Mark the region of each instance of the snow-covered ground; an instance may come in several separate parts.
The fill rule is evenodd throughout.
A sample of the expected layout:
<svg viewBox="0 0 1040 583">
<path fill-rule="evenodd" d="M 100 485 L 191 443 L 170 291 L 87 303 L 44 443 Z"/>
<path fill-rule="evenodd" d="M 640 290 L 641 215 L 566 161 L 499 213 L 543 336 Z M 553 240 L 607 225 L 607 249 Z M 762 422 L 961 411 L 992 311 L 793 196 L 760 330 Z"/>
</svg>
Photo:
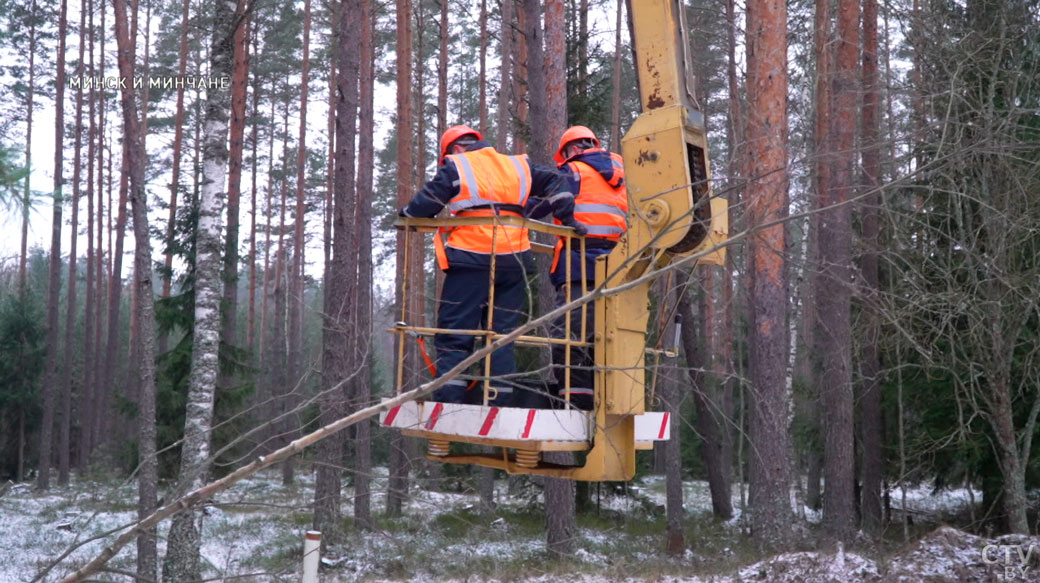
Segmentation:
<svg viewBox="0 0 1040 583">
<path fill-rule="evenodd" d="M 430 491 L 413 485 L 403 518 L 383 518 L 386 469 L 377 469 L 373 485 L 377 529 L 328 548 L 321 580 L 327 583 L 355 581 L 523 581 L 529 583 L 599 583 L 611 581 L 695 583 L 778 582 L 839 582 L 1040 581 L 1040 538 L 984 539 L 943 527 L 908 547 L 884 554 L 877 550 L 817 551 L 803 537 L 795 547 L 802 551 L 761 559 L 742 534 L 740 516 L 722 525 L 710 519 L 710 497 L 706 482 L 688 482 L 683 489 L 688 519 L 686 555 L 672 558 L 663 553 L 664 482 L 654 475 L 632 482 L 619 496 L 605 485 L 591 490 L 592 510 L 580 518 L 576 555 L 559 561 L 546 555 L 538 489 L 528 482 L 497 481 L 497 515 L 489 519 L 479 515 L 475 493 Z M 0 498 L 0 583 L 41 580 L 54 581 L 99 553 L 115 532 L 134 521 L 134 485 L 79 481 L 38 495 L 26 485 L 12 485 Z M 203 554 L 210 576 L 245 581 L 298 581 L 303 534 L 309 528 L 313 479 L 301 471 L 295 485 L 285 487 L 273 471 L 236 484 L 206 508 Z M 909 508 L 930 515 L 959 508 L 971 498 L 966 491 L 945 492 L 937 497 L 923 486 L 906 492 Z M 113 570 L 134 572 L 134 547 L 124 548 L 109 564 Z M 127 575 L 111 572 L 100 575 L 98 580 L 129 581 Z M 343 514 L 350 517 L 351 492 L 345 489 Z M 161 554 L 168 523 L 159 527 Z M 740 493 L 734 492 L 734 509 L 739 509 Z M 60 557 L 61 562 L 43 574 Z"/>
</svg>

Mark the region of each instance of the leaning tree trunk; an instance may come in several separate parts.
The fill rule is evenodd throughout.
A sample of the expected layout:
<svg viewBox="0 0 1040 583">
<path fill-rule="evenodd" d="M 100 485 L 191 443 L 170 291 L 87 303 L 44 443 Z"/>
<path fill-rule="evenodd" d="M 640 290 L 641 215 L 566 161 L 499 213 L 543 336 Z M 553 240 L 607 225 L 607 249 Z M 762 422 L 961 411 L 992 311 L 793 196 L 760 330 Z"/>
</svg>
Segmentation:
<svg viewBox="0 0 1040 583">
<path fill-rule="evenodd" d="M 218 83 L 208 88 L 204 121 L 203 176 L 198 204 L 198 225 L 196 238 L 195 299 L 192 355 L 178 485 L 175 491 L 179 495 L 204 483 L 210 466 L 211 437 L 214 399 L 218 370 L 218 356 L 221 325 L 221 228 L 228 157 L 227 143 L 230 99 L 228 88 Z M 177 514 L 171 524 L 166 557 L 163 567 L 163 579 L 173 581 L 197 581 L 201 579 L 200 548 L 201 512 L 190 511 Z M 236 3 L 224 0 L 215 3 L 210 55 L 212 77 L 230 77 L 232 72 L 233 48 L 236 20 Z"/>
</svg>

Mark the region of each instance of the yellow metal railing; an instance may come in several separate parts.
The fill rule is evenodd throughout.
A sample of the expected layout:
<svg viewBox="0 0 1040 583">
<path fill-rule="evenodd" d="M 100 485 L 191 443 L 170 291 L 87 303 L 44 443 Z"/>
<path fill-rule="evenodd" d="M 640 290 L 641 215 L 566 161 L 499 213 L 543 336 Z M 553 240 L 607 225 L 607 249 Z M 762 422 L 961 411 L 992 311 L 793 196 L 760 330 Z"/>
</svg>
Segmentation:
<svg viewBox="0 0 1040 583">
<path fill-rule="evenodd" d="M 487 217 L 425 218 L 400 217 L 394 225 L 404 232 L 403 281 L 400 315 L 397 325 L 387 331 L 396 335 L 398 347 L 396 390 L 398 395 L 405 390 L 403 369 L 405 357 L 405 346 L 409 335 L 430 336 L 442 333 L 478 336 L 488 344 L 505 335 L 493 331 L 496 257 L 493 247 L 489 275 L 489 294 L 485 329 L 452 329 L 415 325 L 407 323 L 408 309 L 408 283 L 412 261 L 409 255 L 413 238 L 429 233 L 440 237 L 440 230 L 463 226 L 519 227 L 563 238 L 564 247 L 562 251 L 566 280 L 570 283 L 572 270 L 571 254 L 573 241 L 578 241 L 581 257 L 585 256 L 585 239 L 575 235 L 573 229 L 511 215 L 496 215 Z M 587 342 L 587 310 L 592 309 L 587 303 L 578 308 L 581 314 L 580 335 L 574 340 L 571 333 L 571 312 L 566 312 L 563 338 L 535 335 L 524 335 L 517 338 L 516 344 L 543 347 L 564 345 L 564 378 L 563 407 L 571 409 L 571 349 L 576 348 L 591 348 L 593 343 Z M 491 385 L 491 353 L 483 359 L 483 375 L 478 378 L 482 381 L 483 395 L 482 401 L 485 406 L 495 397 L 495 389 Z M 586 294 L 587 269 L 585 261 L 580 261 L 581 283 L 580 295 L 568 294 L 571 301 Z M 551 254 L 556 250 L 552 246 L 531 242 L 532 251 Z M 492 245 L 497 240 L 493 234 Z"/>
</svg>

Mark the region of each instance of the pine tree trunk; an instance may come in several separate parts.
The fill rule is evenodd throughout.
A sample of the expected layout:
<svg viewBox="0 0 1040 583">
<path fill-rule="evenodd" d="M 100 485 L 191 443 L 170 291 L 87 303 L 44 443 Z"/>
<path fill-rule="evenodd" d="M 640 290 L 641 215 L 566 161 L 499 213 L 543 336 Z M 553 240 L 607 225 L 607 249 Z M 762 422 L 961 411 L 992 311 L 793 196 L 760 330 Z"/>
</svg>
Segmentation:
<svg viewBox="0 0 1040 583">
<path fill-rule="evenodd" d="M 61 0 L 59 19 L 56 84 L 54 182 L 53 191 L 54 197 L 47 297 L 47 323 L 44 385 L 43 390 L 43 410 L 41 424 L 39 453 L 40 459 L 37 487 L 42 490 L 49 489 L 51 464 L 53 455 L 53 436 L 57 396 L 65 392 L 68 388 L 57 386 L 62 380 L 59 355 L 59 304 L 61 281 L 61 238 L 63 201 L 64 131 L 65 47 L 65 36 L 67 20 L 67 0 Z"/>
<path fill-rule="evenodd" d="M 478 83 L 479 93 L 478 100 L 479 122 L 478 131 L 486 136 L 488 126 L 487 113 L 487 62 L 488 29 L 487 24 L 487 0 L 480 0 L 479 27 L 480 31 L 479 44 L 479 74 Z M 447 38 L 447 0 L 442 0 L 442 26 L 441 30 L 442 36 L 442 48 L 446 48 Z"/>
<path fill-rule="evenodd" d="M 496 149 L 501 152 L 506 152 L 508 148 L 508 139 L 510 120 L 509 112 L 511 107 L 510 95 L 513 73 L 512 63 L 513 49 L 513 0 L 502 0 L 501 6 L 500 49 L 499 57 L 501 70 L 496 127 L 497 131 Z"/>
<path fill-rule="evenodd" d="M 880 195 L 876 190 L 880 185 L 880 177 L 878 47 L 878 0 L 863 0 L 863 46 L 862 57 L 863 93 L 861 126 L 863 150 L 862 159 L 865 194 L 862 203 L 862 243 L 864 251 L 859 264 L 863 278 L 865 304 L 861 316 L 865 321 L 859 329 L 863 331 L 861 354 L 861 387 L 860 404 L 862 463 L 862 517 L 864 526 L 868 531 L 877 532 L 882 525 L 883 515 L 882 493 L 883 465 L 882 445 L 883 425 L 881 402 L 879 342 L 880 329 L 877 311 L 878 283 L 879 218 Z"/>
<path fill-rule="evenodd" d="M 621 100 L 620 96 L 621 92 L 622 42 L 623 12 L 625 3 L 618 0 L 616 9 L 615 32 L 615 41 L 612 70 L 612 83 L 610 129 L 610 151 L 620 154 L 621 148 L 621 133 L 620 120 Z"/>
<path fill-rule="evenodd" d="M 278 245 L 275 261 L 273 298 L 274 302 L 274 315 L 270 332 L 272 350 L 269 360 L 274 365 L 272 378 L 279 405 L 278 413 L 281 419 L 278 425 L 279 442 L 283 446 L 290 442 L 293 428 L 292 416 L 288 414 L 293 408 L 292 399 L 291 374 L 288 368 L 288 345 L 291 341 L 288 332 L 287 296 L 289 279 L 286 268 L 287 256 L 285 240 L 288 191 L 288 163 L 290 159 L 288 144 L 289 106 L 291 100 L 287 96 L 283 101 L 283 134 L 282 169 L 280 205 L 278 231 Z M 294 456 L 290 456 L 281 465 L 283 485 L 288 486 L 294 482 L 295 460 Z M 283 82 L 283 94 L 288 96 L 288 78 Z"/>
<path fill-rule="evenodd" d="M 563 133 L 567 125 L 567 107 L 565 13 L 563 0 L 545 0 L 545 48 L 543 53 L 537 34 L 532 36 L 529 32 L 540 27 L 537 0 L 526 2 L 528 21 L 528 58 L 531 81 L 535 82 L 533 71 L 542 67 L 531 67 L 545 57 L 544 74 L 545 84 L 544 124 L 537 124 L 532 103 L 532 151 L 535 161 L 547 162 L 553 149 L 552 140 Z M 546 478 L 545 483 L 545 508 L 547 516 L 547 547 L 551 553 L 560 555 L 573 553 L 575 546 L 574 538 L 577 533 L 574 482 L 566 479 Z M 553 306 L 553 292 L 545 277 L 540 278 L 540 293 L 539 304 L 543 306 Z M 547 461 L 561 463 L 573 463 L 573 453 L 543 453 Z M 538 273 L 547 273 L 549 265 L 545 265 Z M 544 86 L 536 83 L 535 87 Z M 539 131 L 539 126 L 545 130 Z"/>
<path fill-rule="evenodd" d="M 762 548 L 776 547 L 786 538 L 790 524 L 788 434 L 787 419 L 789 404 L 785 375 L 787 356 L 787 289 L 784 263 L 785 227 L 780 223 L 760 230 L 748 242 L 750 383 L 755 395 L 750 404 L 750 439 L 752 456 L 749 462 L 751 527 L 755 542 Z M 756 178 L 747 188 L 747 224 L 754 227 L 778 221 L 787 215 L 787 118 L 786 5 L 778 0 L 752 0 L 747 7 L 747 89 L 749 108 L 747 132 L 749 175 Z"/>
<path fill-rule="evenodd" d="M 59 485 L 67 485 L 70 479 L 73 376 L 75 359 L 72 347 L 75 340 L 78 268 L 77 244 L 79 235 L 79 215 L 80 187 L 82 164 L 81 154 L 82 150 L 83 94 L 81 85 L 76 94 L 76 103 L 75 132 L 72 185 L 71 226 L 65 332 L 61 404 L 61 417 L 59 437 Z M 85 2 L 81 0 L 80 11 L 78 65 L 75 73 L 79 78 L 83 78 L 84 68 L 85 38 Z"/>
<path fill-rule="evenodd" d="M 680 374 L 676 367 L 662 366 L 658 374 L 662 409 L 669 415 L 670 437 L 663 445 L 665 464 L 665 503 L 666 510 L 665 547 L 668 554 L 672 556 L 681 556 L 685 551 L 687 546 L 684 527 L 685 515 L 683 500 L 681 443 L 681 403 L 683 399 L 679 380 Z M 688 335 L 695 345 L 694 321 L 683 313 L 683 327 L 682 331 L 691 383 L 690 389 L 696 394 L 701 388 L 694 379 L 692 359 L 699 358 L 696 348 L 685 343 Z M 689 310 L 689 302 L 686 295 L 676 299 L 674 291 L 668 290 L 662 278 L 659 289 L 663 298 L 662 307 L 675 305 L 676 300 L 680 301 L 679 308 Z M 661 333 L 663 338 L 674 338 L 675 330 L 675 322 L 670 322 Z M 710 447 L 706 436 L 704 448 Z"/>
<path fill-rule="evenodd" d="M 113 247 L 112 238 L 113 232 L 109 229 L 109 243 L 111 266 L 109 277 L 107 305 L 107 332 L 100 400 L 102 414 L 99 419 L 98 434 L 113 439 L 109 430 L 111 421 L 110 416 L 105 414 L 110 408 L 117 386 L 122 386 L 123 397 L 129 397 L 126 390 L 126 385 L 118 382 L 116 377 L 119 355 L 120 336 L 121 302 L 123 284 L 122 275 L 122 264 L 127 216 L 128 181 L 129 167 L 127 142 L 123 141 L 122 150 L 122 169 L 121 176 L 127 176 L 126 180 L 120 179 L 117 217 L 114 228 L 115 242 Z M 121 428 L 113 432 L 123 437 L 127 437 Z M 109 218 L 111 226 L 112 204 L 110 199 L 109 204 Z M 109 180 L 111 181 L 112 171 L 109 167 Z M 111 182 L 108 190 L 111 195 Z"/>
<path fill-rule="evenodd" d="M 157 505 L 158 468 L 156 454 L 154 336 L 154 321 L 151 248 L 144 177 L 144 150 L 133 87 L 123 87 L 121 93 L 125 145 L 127 157 L 129 195 L 132 206 L 135 241 L 134 268 L 134 283 L 137 296 L 138 347 L 136 354 L 139 360 L 130 367 L 139 372 L 138 421 L 138 438 L 140 465 L 138 480 L 138 517 L 144 518 L 153 512 Z M 116 38 L 119 49 L 118 63 L 120 75 L 125 78 L 133 77 L 133 46 L 125 18 L 119 18 L 126 13 L 126 0 L 114 0 Z M 154 527 L 138 539 L 137 575 L 142 578 L 154 578 L 157 572 L 156 559 L 156 535 Z"/>
<path fill-rule="evenodd" d="M 194 321 L 191 369 L 186 407 L 184 438 L 181 450 L 181 464 L 176 492 L 180 494 L 205 483 L 209 469 L 213 407 L 218 370 L 218 357 L 221 323 L 221 228 L 228 157 L 227 141 L 230 98 L 228 90 L 218 85 L 207 89 L 207 106 L 204 120 L 203 177 L 199 199 L 199 212 L 196 244 Z M 200 560 L 200 538 L 202 513 L 188 510 L 175 516 L 170 528 L 166 558 L 163 567 L 163 579 L 173 581 L 198 581 L 202 574 Z M 211 65 L 210 76 L 230 78 L 233 66 L 233 38 L 236 31 L 235 1 L 215 2 L 210 54 Z"/>
<path fill-rule="evenodd" d="M 371 373 L 373 352 L 372 239 L 372 224 L 374 149 L 374 91 L 375 57 L 374 45 L 375 25 L 371 0 L 361 0 L 361 15 L 359 143 L 357 221 L 356 228 L 358 235 L 358 301 L 356 333 L 357 361 L 360 368 L 353 396 L 358 407 L 367 407 L 371 399 Z M 358 528 L 371 529 L 373 525 L 371 510 L 371 423 L 363 421 L 356 426 L 354 452 L 354 521 Z"/>
<path fill-rule="evenodd" d="M 178 83 L 174 127 L 174 139 L 172 149 L 172 172 L 171 176 L 169 214 L 165 242 L 166 248 L 163 279 L 162 296 L 169 297 L 171 290 L 171 281 L 173 253 L 172 244 L 175 225 L 178 195 L 180 184 L 180 169 L 183 139 L 184 113 L 184 85 Z M 188 32 L 189 0 L 182 0 L 178 70 L 178 75 L 182 77 L 186 74 L 188 43 Z M 160 352 L 165 353 L 166 338 L 160 340 Z"/>
<path fill-rule="evenodd" d="M 551 163 L 550 139 L 549 122 L 547 110 L 550 90 L 546 73 L 546 63 L 542 44 L 544 33 L 541 27 L 541 0 L 523 0 L 524 33 L 523 37 L 526 51 L 526 87 L 546 87 L 545 91 L 536 90 L 528 92 L 528 114 L 530 141 L 528 148 L 533 162 L 545 164 Z M 518 149 L 515 143 L 513 149 Z"/>
<path fill-rule="evenodd" d="M 257 234 L 257 224 L 256 219 L 259 209 L 257 205 L 259 145 L 258 127 L 259 127 L 260 80 L 258 75 L 254 75 L 253 79 L 251 112 L 254 117 L 251 132 L 250 142 L 252 155 L 251 166 L 251 210 L 250 216 L 249 287 L 249 296 L 246 346 L 251 351 L 255 351 L 256 313 L 257 252 L 256 238 Z M 246 22 L 247 34 L 253 45 L 253 54 L 257 54 L 258 46 L 256 38 L 251 33 L 251 20 Z"/>
<path fill-rule="evenodd" d="M 679 300 L 678 311 L 682 318 L 681 339 L 687 362 L 696 410 L 696 429 L 702 439 L 701 450 L 704 467 L 707 474 L 711 496 L 713 513 L 716 518 L 727 520 L 732 517 L 733 512 L 730 492 L 729 459 L 723 455 L 724 438 L 727 422 L 716 420 L 723 410 L 716 390 L 704 381 L 704 375 L 698 372 L 707 368 L 702 349 L 698 348 L 696 320 L 688 295 L 684 294 Z M 669 409 L 674 421 L 678 419 L 680 411 L 677 406 Z M 679 425 L 673 427 L 670 441 L 678 439 Z M 664 338 L 670 338 L 672 333 L 665 333 Z M 708 323 L 708 316 L 703 316 L 703 321 Z M 706 293 L 711 293 L 710 287 Z"/>
<path fill-rule="evenodd" d="M 821 268 L 817 299 L 820 327 L 817 337 L 822 364 L 821 401 L 823 408 L 824 475 L 823 526 L 828 535 L 836 540 L 850 541 L 855 531 L 853 398 L 851 368 L 851 214 L 847 204 L 853 181 L 855 118 L 858 86 L 857 73 L 859 26 L 859 4 L 854 0 L 841 0 L 838 5 L 838 40 L 833 79 L 833 116 L 830 132 L 834 154 L 830 160 L 828 183 L 821 205 L 819 232 L 819 248 Z"/>
<path fill-rule="evenodd" d="M 330 60 L 328 70 L 328 104 L 327 126 L 328 144 L 326 186 L 323 214 L 323 233 L 324 267 L 323 272 L 327 272 L 331 259 L 332 237 L 332 200 L 334 188 L 335 168 L 335 130 L 337 63 L 338 59 L 337 49 L 339 44 L 333 41 L 330 53 Z M 332 17 L 333 21 L 338 21 L 334 5 Z"/>
<path fill-rule="evenodd" d="M 94 352 L 91 357 L 93 376 L 93 397 L 91 407 L 92 414 L 89 419 L 90 435 L 88 452 L 92 452 L 102 440 L 101 425 L 104 397 L 110 389 L 104 385 L 104 345 L 102 341 L 105 331 L 104 310 L 108 297 L 104 282 L 106 278 L 106 264 L 103 246 L 105 228 L 104 225 L 106 160 L 110 165 L 111 155 L 106 158 L 105 123 L 107 109 L 104 91 L 98 91 L 97 157 L 97 182 L 96 197 L 97 209 L 95 257 L 96 261 L 95 284 L 97 297 L 94 309 L 95 331 Z M 101 1 L 98 52 L 98 74 L 104 79 L 106 58 L 106 17 L 105 2 Z M 112 250 L 109 246 L 108 251 L 111 256 Z M 110 167 L 107 173 L 110 177 Z"/>
<path fill-rule="evenodd" d="M 320 419 L 324 425 L 346 414 L 349 397 L 347 388 L 335 391 L 334 386 L 356 372 L 351 340 L 354 310 L 356 306 L 357 267 L 352 259 L 358 257 L 356 233 L 353 229 L 357 207 L 355 176 L 355 140 L 358 116 L 361 20 L 359 0 L 341 3 L 338 20 L 337 56 L 336 147 L 331 260 L 325 273 L 325 323 L 323 331 L 323 403 Z M 319 444 L 313 523 L 315 528 L 324 532 L 338 533 L 343 438 L 335 436 Z"/>
<path fill-rule="evenodd" d="M 302 69 L 300 90 L 300 118 L 297 157 L 296 201 L 293 247 L 293 267 L 289 277 L 291 288 L 289 296 L 289 316 L 288 361 L 286 369 L 289 374 L 290 384 L 296 385 L 303 373 L 302 360 L 302 316 L 304 301 L 304 285 L 305 245 L 304 238 L 306 203 L 306 128 L 310 66 L 310 42 L 311 8 L 310 0 L 304 0 Z"/>
<path fill-rule="evenodd" d="M 397 133 L 398 145 L 397 160 L 398 178 L 397 203 L 399 207 L 407 204 L 415 190 L 415 177 L 413 173 L 412 142 L 413 124 L 411 84 L 412 76 L 412 0 L 396 0 L 397 32 L 396 39 L 397 69 Z M 423 252 L 412 243 L 409 248 L 408 282 L 405 286 L 404 247 L 407 241 L 402 231 L 397 234 L 397 261 L 396 292 L 397 301 L 403 303 L 404 309 L 398 311 L 410 325 L 420 325 L 422 314 L 421 301 L 423 296 L 421 262 L 414 261 Z M 411 464 L 411 443 L 397 432 L 393 432 L 390 439 L 390 461 L 386 511 L 388 516 L 400 516 L 408 490 L 408 476 Z M 409 342 L 405 345 L 402 378 L 397 380 L 406 388 L 411 388 L 408 384 L 418 378 L 416 350 Z M 408 291 L 407 297 L 403 292 L 406 287 Z"/>
<path fill-rule="evenodd" d="M 246 98 L 250 60 L 248 30 L 248 15 L 243 15 L 243 21 L 236 27 L 232 41 L 233 61 L 231 77 L 227 196 L 227 222 L 223 261 L 223 296 L 221 316 L 221 342 L 222 346 L 239 347 L 237 334 L 239 259 L 239 245 L 241 182 L 243 169 L 244 137 L 246 121 Z M 223 390 L 229 389 L 234 383 L 232 376 L 218 370 L 218 386 Z M 237 14 L 241 14 L 246 6 L 245 0 L 238 0 Z M 218 360 L 232 359 L 229 354 Z"/>
<path fill-rule="evenodd" d="M 80 473 L 84 472 L 87 466 L 91 441 L 90 424 L 92 413 L 93 395 L 95 391 L 94 382 L 92 357 L 94 353 L 95 299 L 94 270 L 94 191 L 93 186 L 95 134 L 95 91 L 92 86 L 88 99 L 87 164 L 86 196 L 87 200 L 87 245 L 84 311 L 84 338 L 82 346 L 83 361 L 81 390 L 77 406 L 78 434 L 75 464 Z M 89 13 L 89 21 L 82 35 L 89 36 L 89 75 L 94 76 L 93 0 L 82 0 L 81 12 Z"/>
<path fill-rule="evenodd" d="M 274 139 L 273 134 L 268 141 L 268 164 L 265 203 L 265 228 L 264 263 L 262 287 L 260 294 L 261 298 L 258 356 L 258 362 L 263 363 L 261 368 L 270 369 L 265 358 L 269 342 L 268 301 L 271 275 L 272 223 L 272 212 L 274 201 Z M 276 89 L 272 81 L 271 113 L 268 122 L 268 127 L 274 128 L 276 121 L 276 101 L 273 97 Z M 269 401 L 274 407 L 276 399 L 272 391 Z M 267 385 L 271 385 L 270 376 L 265 369 L 264 377 L 268 379 Z"/>
<path fill-rule="evenodd" d="M 32 169 L 32 133 L 35 91 L 35 53 L 37 49 L 36 13 L 37 7 L 36 1 L 32 0 L 29 17 L 29 38 L 28 89 L 26 99 L 26 131 L 25 168 Z M 22 220 L 21 243 L 18 278 L 19 297 L 24 300 L 27 292 L 27 245 L 31 200 L 30 181 L 28 175 L 24 180 L 23 197 L 21 201 Z"/>
<path fill-rule="evenodd" d="M 516 19 L 516 33 L 513 37 L 513 51 L 512 102 L 515 106 L 514 121 L 516 128 L 525 128 L 528 122 L 529 114 L 527 88 L 530 82 L 528 68 L 527 29 L 526 3 L 530 0 L 513 0 L 513 6 Z M 515 131 L 513 136 L 512 151 L 527 151 L 528 147 L 522 131 Z M 538 99 L 545 99 L 539 95 Z"/>
</svg>

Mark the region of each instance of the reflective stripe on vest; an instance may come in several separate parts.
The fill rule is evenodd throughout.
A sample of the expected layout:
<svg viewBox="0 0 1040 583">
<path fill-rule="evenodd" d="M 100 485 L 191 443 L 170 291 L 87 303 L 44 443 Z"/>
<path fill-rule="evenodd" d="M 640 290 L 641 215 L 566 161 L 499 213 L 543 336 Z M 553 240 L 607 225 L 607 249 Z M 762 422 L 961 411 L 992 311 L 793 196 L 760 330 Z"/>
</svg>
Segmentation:
<svg viewBox="0 0 1040 583">
<path fill-rule="evenodd" d="M 531 177 L 530 169 L 525 156 L 509 156 L 500 154 L 491 148 L 484 148 L 479 150 L 448 156 L 453 162 L 460 176 L 459 193 L 448 202 L 447 207 L 452 214 L 464 209 L 495 204 L 509 204 L 523 207 L 530 194 Z"/>
<path fill-rule="evenodd" d="M 622 172 L 616 171 L 616 177 L 621 184 L 616 187 L 612 186 L 593 167 L 576 160 L 569 163 L 580 182 L 579 190 L 575 198 L 574 217 L 588 228 L 588 236 L 604 238 L 615 241 L 626 231 L 628 210 L 627 189 L 620 178 Z M 620 162 L 612 154 L 612 163 L 619 166 Z"/>
<path fill-rule="evenodd" d="M 519 212 L 502 208 L 518 209 L 523 207 L 530 195 L 531 183 L 530 167 L 525 156 L 509 156 L 497 153 L 492 147 L 446 157 L 454 163 L 460 177 L 458 194 L 448 202 L 447 207 L 453 216 L 470 216 L 493 217 L 497 215 L 522 216 Z M 443 245 L 460 250 L 484 255 L 520 253 L 531 249 L 527 228 L 500 224 L 462 226 L 449 229 L 446 243 L 437 236 L 438 258 L 441 269 L 449 268 L 446 255 L 443 251 Z"/>
</svg>

